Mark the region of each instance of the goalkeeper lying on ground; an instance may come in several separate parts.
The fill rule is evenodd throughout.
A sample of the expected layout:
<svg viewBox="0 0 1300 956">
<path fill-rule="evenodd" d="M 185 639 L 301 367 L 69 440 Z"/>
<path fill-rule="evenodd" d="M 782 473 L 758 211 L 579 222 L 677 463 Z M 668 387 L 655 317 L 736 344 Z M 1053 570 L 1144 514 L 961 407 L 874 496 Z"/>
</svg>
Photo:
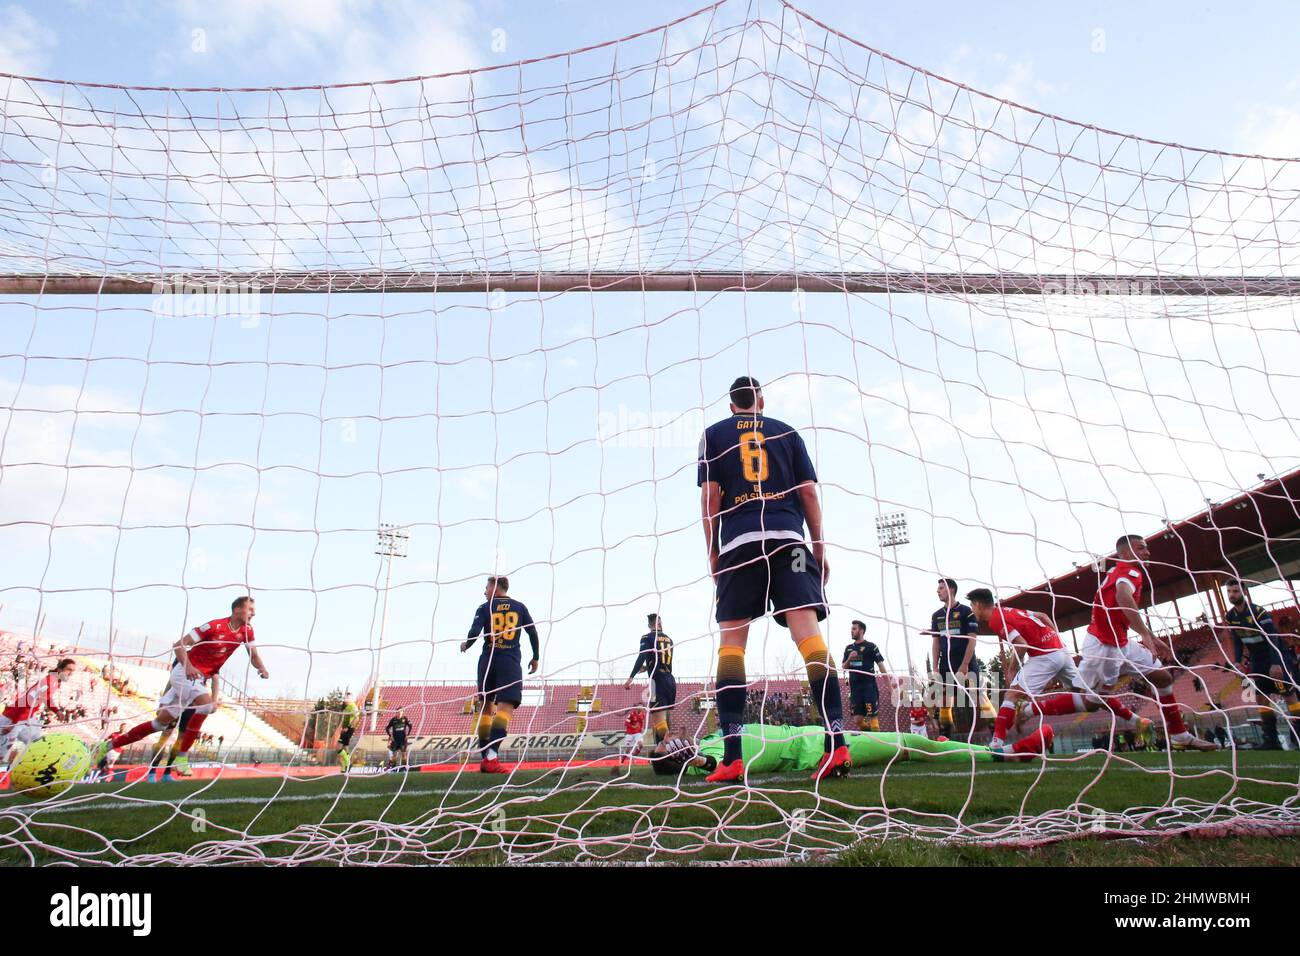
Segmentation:
<svg viewBox="0 0 1300 956">
<path fill-rule="evenodd" d="M 845 734 L 854 768 L 885 764 L 894 759 L 934 762 L 994 762 L 1033 758 L 1050 746 L 1054 734 L 1049 725 L 1021 739 L 1003 754 L 995 754 L 985 746 L 947 740 L 932 740 L 916 734 L 863 732 Z M 747 724 L 742 731 L 743 760 L 747 773 L 773 773 L 809 771 L 816 767 L 823 754 L 824 729 L 820 727 Z M 656 773 L 670 775 L 710 773 L 723 753 L 723 738 L 716 732 L 695 743 L 679 737 L 670 738 L 657 745 L 651 756 L 652 766 Z"/>
</svg>

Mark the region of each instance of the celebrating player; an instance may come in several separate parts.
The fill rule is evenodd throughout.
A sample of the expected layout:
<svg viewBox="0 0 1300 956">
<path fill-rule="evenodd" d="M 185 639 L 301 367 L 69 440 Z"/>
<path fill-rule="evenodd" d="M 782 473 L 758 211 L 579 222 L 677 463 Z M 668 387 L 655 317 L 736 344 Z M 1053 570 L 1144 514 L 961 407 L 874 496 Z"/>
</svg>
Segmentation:
<svg viewBox="0 0 1300 956">
<path fill-rule="evenodd" d="M 788 628 L 805 663 L 811 695 L 826 728 L 823 757 L 812 779 L 847 775 L 852 762 L 844 738 L 838 675 L 818 625 L 828 614 L 823 584 L 828 570 L 816 474 L 802 437 L 789 425 L 764 415 L 764 398 L 757 380 L 741 376 L 730 386 L 731 415 L 707 428 L 700 443 L 697 480 L 710 567 L 716 586 L 716 616 L 721 632 L 716 682 L 716 706 L 725 741 L 723 762 L 707 779 L 712 782 L 736 781 L 744 778 L 742 735 L 746 693 L 745 652 L 750 622 L 773 609 L 775 622 Z M 806 521 L 812 545 L 803 538 Z"/>
<path fill-rule="evenodd" d="M 1129 638 L 1130 628 L 1151 647 L 1160 648 L 1161 644 L 1143 621 L 1139 609 L 1146 578 L 1144 563 L 1151 555 L 1142 536 L 1129 534 L 1116 541 L 1116 562 L 1104 579 L 1092 606 L 1092 617 L 1083 645 L 1078 672 L 1085 685 L 1100 697 L 1104 705 L 1115 715 L 1120 726 L 1131 730 L 1144 724 L 1117 697 L 1107 696 L 1122 676 L 1128 675 L 1144 679 L 1156 690 L 1171 749 L 1218 750 L 1217 744 L 1202 740 L 1188 732 L 1171 689 L 1174 678 L 1147 646 Z M 1036 703 L 1033 708 L 1041 714 L 1064 714 L 1097 708 L 1081 695 L 1058 694 Z"/>
<path fill-rule="evenodd" d="M 485 602 L 478 609 L 467 638 L 461 645 L 462 652 L 468 651 L 480 634 L 484 634 L 484 643 L 477 669 L 477 685 L 482 705 L 478 725 L 479 751 L 481 755 L 480 773 L 508 773 L 509 769 L 499 762 L 499 750 L 507 734 L 508 725 L 514 711 L 522 701 L 523 679 L 520 648 L 520 631 L 526 631 L 533 649 L 528 673 L 535 674 L 539 664 L 539 640 L 537 628 L 527 608 L 519 601 L 508 597 L 508 577 L 490 576 L 484 590 Z"/>
<path fill-rule="evenodd" d="M 386 725 L 385 730 L 388 742 L 388 767 L 395 770 L 400 766 L 403 770 L 408 769 L 408 738 L 413 724 L 406 715 L 404 709 L 399 709 Z"/>
<path fill-rule="evenodd" d="M 58 686 L 72 678 L 77 669 L 75 661 L 69 657 L 58 661 L 54 669 L 43 675 L 36 683 L 19 690 L 14 703 L 0 712 L 0 757 L 11 767 L 25 746 L 44 734 L 45 727 L 42 717 L 46 710 L 53 710 Z"/>
<path fill-rule="evenodd" d="M 156 716 L 124 733 L 115 734 L 96 745 L 90 764 L 104 768 L 104 759 L 111 748 L 119 750 L 175 724 L 184 710 L 191 707 L 196 711 L 181 740 L 181 752 L 189 751 L 206 716 L 215 712 L 219 705 L 215 696 L 216 679 L 221 667 L 240 645 L 245 646 L 255 669 L 263 680 L 270 676 L 254 644 L 254 634 L 251 621 L 255 614 L 255 599 L 244 595 L 232 602 L 230 617 L 210 621 L 189 632 L 174 645 L 176 660 L 172 669 L 168 688 L 161 698 Z M 209 682 L 213 685 L 213 691 L 204 685 Z"/>
<path fill-rule="evenodd" d="M 1230 635 L 1234 650 L 1233 661 L 1259 690 L 1277 698 L 1277 710 L 1283 714 L 1285 730 L 1280 736 L 1280 743 L 1289 750 L 1296 739 L 1295 721 L 1300 715 L 1300 698 L 1297 694 L 1297 672 L 1295 656 L 1279 633 L 1270 613 L 1249 600 L 1242 583 L 1235 580 L 1227 585 L 1227 596 L 1230 606 L 1224 617 L 1226 627 L 1214 627 L 1216 635 L 1221 640 Z"/>
<path fill-rule="evenodd" d="M 851 713 L 856 718 L 858 730 L 880 731 L 878 713 L 879 691 L 874 670 L 878 666 L 882 675 L 888 674 L 884 659 L 877 645 L 866 639 L 866 624 L 858 619 L 851 622 L 852 643 L 847 646 L 843 655 L 841 665 L 849 676 Z"/>
<path fill-rule="evenodd" d="M 631 673 L 624 685 L 624 689 L 630 689 L 635 678 L 644 669 L 649 674 L 652 686 L 651 709 L 656 744 L 666 738 L 670 731 L 669 720 L 671 709 L 676 704 L 677 686 L 672 672 L 673 654 L 673 640 L 662 631 L 662 622 L 659 614 L 647 614 L 647 621 L 651 631 L 640 638 L 640 648 Z"/>
<path fill-rule="evenodd" d="M 1036 700 L 1056 681 L 1087 695 L 1095 710 L 1101 707 L 1100 701 L 1090 695 L 1071 655 L 1065 648 L 1053 621 L 1043 614 L 998 606 L 990 589 L 978 588 L 966 594 L 978 623 L 992 630 L 1011 650 L 1010 660 L 1003 654 L 1003 673 L 1010 682 L 996 717 L 990 749 L 1000 753 L 1005 747 L 1007 736 L 1015 721 L 1020 702 L 1025 699 Z M 1151 722 L 1137 717 L 1139 733 Z"/>
</svg>

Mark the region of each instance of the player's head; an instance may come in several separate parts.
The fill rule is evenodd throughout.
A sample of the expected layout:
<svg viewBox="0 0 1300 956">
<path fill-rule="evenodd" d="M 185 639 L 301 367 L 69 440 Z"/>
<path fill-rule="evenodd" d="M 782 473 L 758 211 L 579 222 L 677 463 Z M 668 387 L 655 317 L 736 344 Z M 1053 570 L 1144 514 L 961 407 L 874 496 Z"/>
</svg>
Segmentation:
<svg viewBox="0 0 1300 956">
<path fill-rule="evenodd" d="M 346 692 L 344 698 L 345 703 L 351 703 L 355 701 L 354 695 L 350 692 Z"/>
<path fill-rule="evenodd" d="M 956 599 L 957 591 L 957 584 L 955 580 L 950 578 L 939 578 L 936 591 L 938 597 L 943 603 L 948 604 Z"/>
<path fill-rule="evenodd" d="M 1229 602 L 1235 605 L 1243 603 L 1246 598 L 1245 590 L 1242 584 L 1239 580 L 1231 580 L 1227 586 L 1227 595 Z"/>
<path fill-rule="evenodd" d="M 966 596 L 975 617 L 982 624 L 986 624 L 990 618 L 995 605 L 994 595 L 989 588 L 975 588 L 968 592 Z"/>
<path fill-rule="evenodd" d="M 851 633 L 852 639 L 856 642 L 865 639 L 866 629 L 865 623 L 859 620 L 853 620 L 851 623 Z"/>
<path fill-rule="evenodd" d="M 60 682 L 64 682 L 70 679 L 76 673 L 76 662 L 71 658 L 62 658 L 57 663 L 54 672 Z"/>
<path fill-rule="evenodd" d="M 764 400 L 761 386 L 757 380 L 749 376 L 740 376 L 730 385 L 730 406 L 733 413 L 748 413 L 761 412 L 764 407 Z"/>
<path fill-rule="evenodd" d="M 1130 560 L 1146 561 L 1151 557 L 1146 541 L 1142 536 L 1134 534 L 1126 534 L 1116 540 L 1116 553 L 1120 560 Z"/>
<path fill-rule="evenodd" d="M 255 600 L 250 596 L 245 595 L 235 599 L 231 606 L 231 620 L 237 622 L 237 626 L 241 626 L 245 623 L 251 621 L 255 614 Z"/>
<path fill-rule="evenodd" d="M 497 597 L 504 597 L 508 593 L 509 585 L 508 577 L 501 575 L 496 575 L 487 577 L 484 594 L 486 599 L 490 601 Z"/>
<path fill-rule="evenodd" d="M 647 624 L 651 631 L 656 631 L 662 630 L 662 622 L 660 616 L 652 613 L 647 615 Z"/>
</svg>

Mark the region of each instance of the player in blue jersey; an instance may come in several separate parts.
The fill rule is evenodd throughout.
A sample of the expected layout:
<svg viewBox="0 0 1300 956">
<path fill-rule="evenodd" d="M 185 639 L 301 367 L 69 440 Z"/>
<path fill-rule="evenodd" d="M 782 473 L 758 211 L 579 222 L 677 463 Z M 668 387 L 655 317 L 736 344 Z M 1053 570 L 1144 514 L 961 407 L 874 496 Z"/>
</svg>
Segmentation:
<svg viewBox="0 0 1300 956">
<path fill-rule="evenodd" d="M 1226 592 L 1229 605 L 1223 619 L 1226 627 L 1215 627 L 1215 632 L 1221 641 L 1226 637 L 1231 637 L 1234 664 L 1248 677 L 1259 693 L 1273 698 L 1275 707 L 1263 711 L 1266 744 L 1273 745 L 1273 738 L 1285 749 L 1294 749 L 1297 740 L 1296 725 L 1300 716 L 1299 671 L 1294 653 L 1279 632 L 1270 612 L 1250 600 L 1241 580 L 1233 580 L 1227 585 Z M 1280 715 L 1282 720 L 1277 722 L 1274 714 Z M 1272 728 L 1280 722 L 1277 731 Z"/>
<path fill-rule="evenodd" d="M 509 769 L 500 763 L 499 750 L 508 732 L 509 721 L 522 700 L 523 679 L 520 644 L 521 633 L 527 632 L 532 647 L 529 674 L 536 673 L 539 663 L 539 640 L 537 628 L 526 606 L 508 596 L 509 580 L 504 576 L 488 577 L 484 592 L 485 602 L 478 608 L 467 638 L 461 645 L 462 652 L 468 651 L 480 634 L 484 635 L 484 644 L 478 663 L 477 676 L 481 707 L 478 725 L 479 750 L 481 757 L 480 771 L 484 773 L 508 773 Z"/>
<path fill-rule="evenodd" d="M 851 762 L 844 738 L 839 679 L 818 624 L 828 613 L 824 590 L 827 568 L 817 477 L 802 437 L 790 426 L 766 415 L 760 383 L 747 376 L 736 379 L 730 390 L 730 416 L 706 428 L 699 447 L 697 483 L 701 488 L 702 520 L 716 592 L 716 616 L 721 632 L 716 684 L 716 707 L 724 739 L 723 761 L 707 779 L 713 782 L 743 780 L 742 739 L 746 685 L 744 656 L 750 622 L 773 611 L 776 623 L 788 628 L 805 662 L 812 699 L 821 714 L 826 733 L 823 757 L 812 779 L 847 775 Z M 806 522 L 811 543 L 804 538 Z"/>
<path fill-rule="evenodd" d="M 663 631 L 661 619 L 658 614 L 648 614 L 647 621 L 651 631 L 641 637 L 639 651 L 631 673 L 624 685 L 624 689 L 630 689 L 633 681 L 643 669 L 649 674 L 652 687 L 651 710 L 656 745 L 666 739 L 670 733 L 669 719 L 670 711 L 676 702 L 677 686 L 672 670 L 673 662 L 673 640 Z"/>
</svg>

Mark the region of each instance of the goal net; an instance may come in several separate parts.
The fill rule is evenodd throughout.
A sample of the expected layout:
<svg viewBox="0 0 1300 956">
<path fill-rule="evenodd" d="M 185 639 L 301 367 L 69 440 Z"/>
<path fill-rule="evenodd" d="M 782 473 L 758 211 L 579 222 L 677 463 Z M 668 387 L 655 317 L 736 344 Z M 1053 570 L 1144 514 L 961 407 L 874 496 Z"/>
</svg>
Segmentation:
<svg viewBox="0 0 1300 956">
<path fill-rule="evenodd" d="M 66 658 L 76 666 L 35 719 L 94 745 L 155 715 L 180 636 L 251 594 L 264 681 L 242 649 L 223 666 L 220 703 L 189 752 L 190 779 L 155 784 L 153 734 L 121 748 L 115 778 L 38 800 L 11 787 L 0 798 L 0 852 L 12 860 L 141 863 L 781 860 L 901 838 L 1016 844 L 1094 834 L 1281 832 L 1297 825 L 1293 580 L 1300 569 L 1298 330 L 1300 190 L 1297 161 L 1210 151 L 1125 135 L 1045 114 L 909 66 L 777 0 L 725 0 L 674 23 L 579 51 L 454 74 L 337 86 L 264 89 L 160 89 L 0 76 L 0 638 L 8 707 Z M 753 622 L 744 659 L 746 778 L 717 786 L 690 762 L 652 772 L 657 723 L 701 758 L 719 757 L 718 628 L 696 476 L 701 432 L 729 415 L 729 385 L 746 374 L 762 383 L 766 412 L 800 431 L 817 474 L 829 576 L 822 624 L 854 765 L 850 777 L 811 781 L 829 705 L 787 630 L 766 617 Z M 1164 684 L 1125 674 L 1111 692 L 1138 721 L 1106 709 L 1042 715 L 1023 705 L 1011 729 L 995 725 L 1011 676 L 987 627 L 963 662 L 959 635 L 931 636 L 941 580 L 1051 617 L 1070 657 L 1085 652 L 1092 608 L 1124 534 L 1150 545 L 1140 606 Z M 503 775 L 481 775 L 476 663 L 483 643 L 461 650 L 490 575 L 503 575 L 538 625 L 541 665 L 529 674 L 498 750 Z M 671 638 L 677 699 L 629 736 L 624 720 L 655 698 L 645 671 L 629 678 L 651 613 Z M 867 677 L 845 664 L 855 620 L 884 661 Z M 390 718 L 411 720 L 405 771 L 384 774 Z M 1228 629 L 1230 578 L 1271 620 Z M 987 749 L 995 733 L 1036 744 L 1009 758 Z M 1175 750 L 1176 722 L 1217 752 Z M 342 745 L 347 691 L 360 712 Z M 1031 696 L 1069 694 L 1068 680 Z"/>
</svg>

